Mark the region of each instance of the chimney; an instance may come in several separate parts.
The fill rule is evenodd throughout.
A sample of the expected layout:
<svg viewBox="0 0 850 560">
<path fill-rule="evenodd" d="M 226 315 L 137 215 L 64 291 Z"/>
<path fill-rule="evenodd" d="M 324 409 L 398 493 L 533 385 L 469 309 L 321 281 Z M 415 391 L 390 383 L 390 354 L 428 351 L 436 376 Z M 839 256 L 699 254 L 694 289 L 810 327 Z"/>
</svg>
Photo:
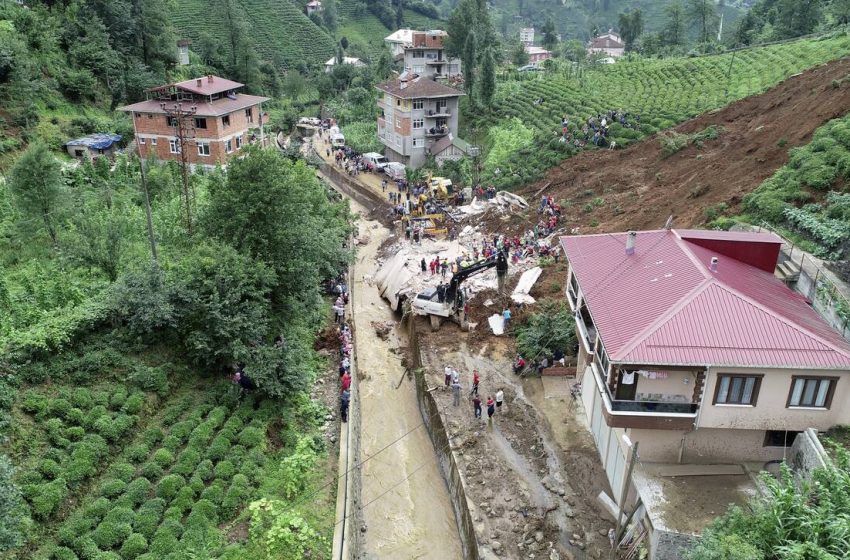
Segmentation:
<svg viewBox="0 0 850 560">
<path fill-rule="evenodd" d="M 709 269 L 712 273 L 716 273 L 718 270 L 718 263 L 719 261 L 717 257 L 712 257 L 710 262 Z"/>
<path fill-rule="evenodd" d="M 197 79 L 196 84 L 196 86 L 200 88 L 202 85 L 202 79 Z"/>
<path fill-rule="evenodd" d="M 208 83 L 213 83 L 214 79 L 213 75 L 207 75 Z"/>
<path fill-rule="evenodd" d="M 634 231 L 629 231 L 627 238 L 625 251 L 626 255 L 633 255 L 635 252 L 635 248 L 637 233 Z"/>
</svg>

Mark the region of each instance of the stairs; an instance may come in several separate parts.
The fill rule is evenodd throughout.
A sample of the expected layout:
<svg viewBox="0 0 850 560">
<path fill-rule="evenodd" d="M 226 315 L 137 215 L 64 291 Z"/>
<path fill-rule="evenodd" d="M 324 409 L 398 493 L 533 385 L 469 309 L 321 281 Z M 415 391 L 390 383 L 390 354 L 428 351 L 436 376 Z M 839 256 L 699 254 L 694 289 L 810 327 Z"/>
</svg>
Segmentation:
<svg viewBox="0 0 850 560">
<path fill-rule="evenodd" d="M 775 275 L 786 283 L 796 282 L 800 276 L 800 268 L 798 264 L 789 260 L 778 264 L 775 271 Z"/>
</svg>

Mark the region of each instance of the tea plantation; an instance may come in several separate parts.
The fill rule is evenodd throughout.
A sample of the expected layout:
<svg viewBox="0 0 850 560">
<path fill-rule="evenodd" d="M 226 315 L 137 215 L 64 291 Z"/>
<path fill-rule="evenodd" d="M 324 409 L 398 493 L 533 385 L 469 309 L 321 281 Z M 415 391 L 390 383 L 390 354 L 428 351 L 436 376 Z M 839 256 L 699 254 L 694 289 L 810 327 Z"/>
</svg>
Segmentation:
<svg viewBox="0 0 850 560">
<path fill-rule="evenodd" d="M 513 116 L 535 132 L 535 140 L 515 150 L 503 161 L 495 162 L 485 170 L 484 179 L 503 187 L 514 187 L 532 181 L 572 152 L 573 148 L 558 140 L 563 115 L 579 126 L 589 117 L 612 110 L 622 110 L 640 116 L 640 124 L 633 128 L 625 128 L 616 123 L 610 129 L 611 138 L 621 147 L 704 112 L 721 107 L 741 98 L 763 92 L 791 75 L 850 53 L 850 38 L 845 32 L 828 37 L 754 48 L 719 55 L 688 58 L 618 60 L 616 64 L 577 68 L 567 63 L 541 74 L 512 74 L 499 83 L 492 111 L 469 110 L 465 135 L 488 145 L 487 133 L 491 125 Z M 496 168 L 510 172 L 494 174 Z"/>
<path fill-rule="evenodd" d="M 314 542 L 324 542 L 331 534 L 333 520 L 317 518 L 322 513 L 300 512 L 295 504 L 315 476 L 312 460 L 323 444 L 320 437 L 312 437 L 325 412 L 305 398 L 284 410 L 278 403 L 242 395 L 230 383 L 200 379 L 166 362 L 157 366 L 102 348 L 47 365 L 37 364 L 29 373 L 35 376 L 62 371 L 66 380 L 22 387 L 12 413 L 12 428 L 5 450 L 20 468 L 16 477 L 35 520 L 26 545 L 11 558 L 129 560 L 265 557 L 257 544 L 246 544 L 248 525 L 255 525 L 247 503 L 273 493 L 295 499 L 285 506 L 306 517 L 310 525 L 323 530 Z M 305 506 L 317 512 L 332 511 L 332 505 L 320 503 L 323 498 L 314 498 Z M 113 370 L 131 382 L 102 381 Z M 287 469 L 287 461 L 297 460 L 298 469 Z"/>
</svg>

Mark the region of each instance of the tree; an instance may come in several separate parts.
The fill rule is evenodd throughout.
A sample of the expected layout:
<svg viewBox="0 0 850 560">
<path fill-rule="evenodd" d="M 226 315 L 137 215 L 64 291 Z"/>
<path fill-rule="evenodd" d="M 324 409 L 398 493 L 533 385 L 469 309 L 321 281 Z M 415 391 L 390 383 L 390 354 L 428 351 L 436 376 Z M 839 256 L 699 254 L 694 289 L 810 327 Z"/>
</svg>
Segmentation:
<svg viewBox="0 0 850 560">
<path fill-rule="evenodd" d="M 462 57 L 462 64 L 465 82 L 464 82 L 465 88 L 468 94 L 472 94 L 475 82 L 475 69 L 477 57 L 477 38 L 473 29 L 466 36 Z"/>
<path fill-rule="evenodd" d="M 41 143 L 34 143 L 16 162 L 9 173 L 9 185 L 16 204 L 22 213 L 42 222 L 53 244 L 57 245 L 57 216 L 64 191 L 60 165 L 46 146 Z"/>
<path fill-rule="evenodd" d="M 168 0 L 141 0 L 141 17 L 140 22 L 142 54 L 144 63 L 161 73 L 176 64 L 176 36 L 172 25 L 171 4 Z"/>
<path fill-rule="evenodd" d="M 709 42 L 714 35 L 714 28 L 717 24 L 719 18 L 714 0 L 687 0 L 686 12 L 691 21 L 692 25 L 697 28 L 699 35 L 699 42 L 704 43 Z"/>
<path fill-rule="evenodd" d="M 349 46 L 349 40 L 344 36 L 340 39 L 339 43 L 343 51 L 347 50 Z"/>
<path fill-rule="evenodd" d="M 558 43 L 558 39 L 554 23 L 550 16 L 546 21 L 541 30 L 542 34 L 542 46 L 549 51 L 554 51 L 556 48 Z"/>
<path fill-rule="evenodd" d="M 395 19 L 396 28 L 400 29 L 403 27 L 404 23 L 403 4 L 403 0 L 397 0 Z"/>
<path fill-rule="evenodd" d="M 636 8 L 631 11 L 619 14 L 618 24 L 620 32 L 625 44 L 625 51 L 631 51 L 637 39 L 643 31 L 643 19 L 641 10 Z"/>
<path fill-rule="evenodd" d="M 665 45 L 678 46 L 685 44 L 685 15 L 681 0 L 674 0 L 665 7 L 665 15 L 667 20 L 662 33 L 662 39 Z"/>
<path fill-rule="evenodd" d="M 527 51 L 525 47 L 521 42 L 517 42 L 512 48 L 511 53 L 511 59 L 514 65 L 518 67 L 524 66 L 528 64 L 530 59 Z"/>
<path fill-rule="evenodd" d="M 24 532 L 29 523 L 29 519 L 26 513 L 26 508 L 20 490 L 13 480 L 14 468 L 5 455 L 0 455 L 0 553 L 20 546 L 24 541 Z"/>
<path fill-rule="evenodd" d="M 850 0 L 833 0 L 829 7 L 829 12 L 838 24 L 845 25 L 850 22 Z"/>
<path fill-rule="evenodd" d="M 496 89 L 496 80 L 495 59 L 491 48 L 487 48 L 483 58 L 481 69 L 480 94 L 480 100 L 485 107 L 491 107 Z"/>
<path fill-rule="evenodd" d="M 821 0 L 778 0 L 776 5 L 777 15 L 777 20 L 776 24 L 777 30 L 781 37 L 786 38 L 795 37 L 812 33 L 820 20 L 821 4 Z"/>
<path fill-rule="evenodd" d="M 498 48 L 498 39 L 492 24 L 487 6 L 484 0 L 461 0 L 450 16 L 447 26 L 448 37 L 445 42 L 447 54 L 451 57 L 460 57 L 464 76 L 464 83 L 467 94 L 472 94 L 478 68 L 484 54 L 484 50 L 478 47 L 485 45 L 494 49 Z"/>
<path fill-rule="evenodd" d="M 322 19 L 327 29 L 333 33 L 337 30 L 338 24 L 338 13 L 337 11 L 336 0 L 325 0 L 322 4 Z"/>
</svg>

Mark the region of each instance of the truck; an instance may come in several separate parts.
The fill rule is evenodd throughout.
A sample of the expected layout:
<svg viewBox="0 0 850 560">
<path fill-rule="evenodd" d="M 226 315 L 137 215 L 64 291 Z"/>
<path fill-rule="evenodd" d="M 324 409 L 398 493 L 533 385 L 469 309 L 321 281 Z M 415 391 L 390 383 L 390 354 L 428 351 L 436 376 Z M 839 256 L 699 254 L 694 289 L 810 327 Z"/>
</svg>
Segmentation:
<svg viewBox="0 0 850 560">
<path fill-rule="evenodd" d="M 505 277 L 508 267 L 508 261 L 506 252 L 502 250 L 495 255 L 466 266 L 461 266 L 448 283 L 441 284 L 436 287 L 428 287 L 415 296 L 411 304 L 411 308 L 416 315 L 429 316 L 432 328 L 436 330 L 440 325 L 443 319 L 448 318 L 462 325 L 461 315 L 466 297 L 460 286 L 467 278 L 484 271 L 495 267 L 499 276 Z"/>
</svg>

